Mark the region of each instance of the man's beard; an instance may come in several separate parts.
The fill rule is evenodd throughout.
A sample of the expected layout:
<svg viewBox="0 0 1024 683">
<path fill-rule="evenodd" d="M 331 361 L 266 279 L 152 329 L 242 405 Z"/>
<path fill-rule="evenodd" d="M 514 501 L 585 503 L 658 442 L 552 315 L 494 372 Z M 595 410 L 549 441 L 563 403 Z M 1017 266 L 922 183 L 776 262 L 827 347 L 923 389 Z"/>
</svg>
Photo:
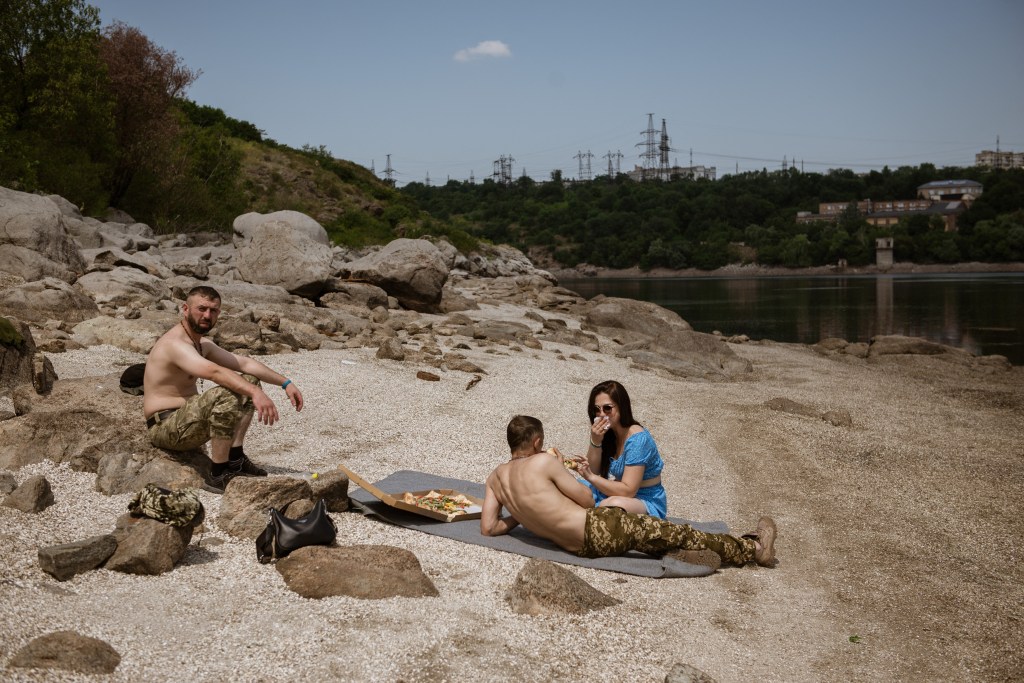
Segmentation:
<svg viewBox="0 0 1024 683">
<path fill-rule="evenodd" d="M 204 335 L 210 331 L 213 326 L 212 322 L 205 329 L 201 326 L 199 321 L 194 320 L 191 316 L 187 316 L 186 319 L 191 330 L 195 333 L 199 335 Z"/>
</svg>

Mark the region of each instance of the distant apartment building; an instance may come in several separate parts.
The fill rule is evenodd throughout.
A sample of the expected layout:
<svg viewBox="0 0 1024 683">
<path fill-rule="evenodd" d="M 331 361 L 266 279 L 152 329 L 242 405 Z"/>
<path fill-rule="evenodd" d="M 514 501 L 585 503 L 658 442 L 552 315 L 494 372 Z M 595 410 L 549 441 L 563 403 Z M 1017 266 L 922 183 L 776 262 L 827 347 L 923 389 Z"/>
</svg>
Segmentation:
<svg viewBox="0 0 1024 683">
<path fill-rule="evenodd" d="M 976 154 L 975 163 L 978 166 L 984 166 L 992 168 L 1024 168 L 1024 152 L 1017 152 L 984 150 Z"/>
<path fill-rule="evenodd" d="M 915 214 L 936 215 L 943 219 L 945 232 L 957 231 L 956 221 L 959 214 L 966 210 L 974 199 L 982 193 L 982 184 L 968 180 L 951 180 L 927 183 L 918 187 L 918 199 L 875 201 L 868 199 L 857 202 L 856 209 L 863 219 L 873 226 L 889 226 L 897 224 L 904 217 Z M 797 223 L 810 223 L 818 221 L 835 222 L 840 215 L 850 207 L 851 202 L 825 202 L 819 204 L 819 213 L 799 212 L 796 218 Z"/>
</svg>

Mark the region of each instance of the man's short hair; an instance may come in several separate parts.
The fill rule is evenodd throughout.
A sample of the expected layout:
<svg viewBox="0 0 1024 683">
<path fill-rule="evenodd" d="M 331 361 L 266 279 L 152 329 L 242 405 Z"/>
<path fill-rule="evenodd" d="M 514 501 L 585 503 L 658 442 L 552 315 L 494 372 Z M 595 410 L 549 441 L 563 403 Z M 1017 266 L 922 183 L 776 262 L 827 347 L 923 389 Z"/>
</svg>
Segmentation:
<svg viewBox="0 0 1024 683">
<path fill-rule="evenodd" d="M 186 301 L 193 296 L 198 296 L 212 300 L 221 301 L 221 297 L 218 291 L 212 287 L 205 285 L 200 285 L 192 288 L 186 295 Z"/>
<path fill-rule="evenodd" d="M 518 415 L 512 418 L 507 427 L 507 440 L 511 450 L 515 451 L 530 445 L 539 436 L 543 442 L 544 431 L 542 423 L 539 419 L 529 416 Z"/>
</svg>

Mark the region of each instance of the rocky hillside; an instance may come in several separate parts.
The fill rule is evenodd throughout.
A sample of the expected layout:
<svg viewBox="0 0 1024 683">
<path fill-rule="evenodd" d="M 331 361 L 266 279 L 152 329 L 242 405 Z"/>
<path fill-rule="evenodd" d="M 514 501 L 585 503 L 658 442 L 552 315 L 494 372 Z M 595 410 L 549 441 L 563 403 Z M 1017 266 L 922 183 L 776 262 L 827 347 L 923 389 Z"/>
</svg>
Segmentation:
<svg viewBox="0 0 1024 683">
<path fill-rule="evenodd" d="M 243 142 L 242 182 L 250 211 L 265 213 L 288 209 L 302 212 L 312 217 L 325 226 L 336 225 L 343 215 L 352 212 L 363 212 L 377 219 L 382 215 L 385 207 L 400 199 L 397 192 L 376 178 L 368 169 L 351 162 L 325 156 L 321 158 L 282 147 L 275 147 L 253 142 Z"/>
</svg>

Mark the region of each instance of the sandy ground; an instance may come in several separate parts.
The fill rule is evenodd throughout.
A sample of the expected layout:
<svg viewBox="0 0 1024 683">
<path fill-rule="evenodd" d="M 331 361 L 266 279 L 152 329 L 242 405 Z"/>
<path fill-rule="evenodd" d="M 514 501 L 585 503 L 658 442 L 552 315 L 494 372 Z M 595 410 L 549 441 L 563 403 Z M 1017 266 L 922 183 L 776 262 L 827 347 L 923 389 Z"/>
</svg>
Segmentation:
<svg viewBox="0 0 1024 683">
<path fill-rule="evenodd" d="M 373 350 L 320 351 L 267 357 L 267 363 L 296 380 L 308 407 L 271 428 L 254 427 L 246 451 L 277 474 L 326 469 L 342 463 L 372 481 L 404 468 L 479 481 L 507 455 L 503 427 L 518 412 L 544 419 L 549 445 L 581 453 L 588 437 L 585 407 L 591 385 L 617 378 L 630 390 L 636 417 L 653 432 L 665 461 L 670 516 L 726 521 L 736 533 L 748 531 L 761 513 L 773 514 L 780 528 L 777 568 L 724 569 L 708 578 L 654 580 L 574 567 L 569 570 L 623 603 L 585 616 L 523 617 L 511 612 L 503 596 L 528 559 L 394 527 L 351 513 L 336 514 L 340 544 L 388 544 L 412 550 L 441 592 L 438 598 L 365 601 L 342 597 L 309 601 L 290 592 L 273 566 L 258 565 L 252 543 L 230 538 L 215 528 L 219 497 L 203 492 L 210 527 L 175 570 L 160 577 L 136 577 L 99 569 L 59 583 L 37 568 L 36 548 L 109 531 L 130 496 L 107 497 L 93 491 L 93 476 L 44 463 L 15 472 L 18 481 L 40 472 L 52 481 L 58 503 L 37 516 L 0 507 L 0 604 L 0 680 L 213 681 L 339 680 L 366 681 L 662 681 L 675 663 L 691 664 L 720 681 L 1021 680 L 1024 676 L 1024 573 L 1020 564 L 1024 534 L 1024 368 L 987 373 L 933 357 L 884 358 L 879 362 L 819 355 L 805 346 L 763 343 L 732 347 L 755 366 L 750 379 L 726 383 L 665 377 L 614 356 L 546 343 L 541 350 L 491 345 L 464 352 L 489 373 L 468 392 L 466 373 L 444 371 L 440 382 L 417 381 L 417 365 L 375 359 Z M 85 677 L 6 668 L 13 654 L 35 636 L 67 628 L 107 641 L 123 655 L 111 676 Z M 107 347 L 51 356 L 61 377 L 96 376 L 99 383 L 131 359 Z M 853 427 L 768 410 L 762 403 L 779 395 L 822 410 L 847 409 Z"/>
</svg>

